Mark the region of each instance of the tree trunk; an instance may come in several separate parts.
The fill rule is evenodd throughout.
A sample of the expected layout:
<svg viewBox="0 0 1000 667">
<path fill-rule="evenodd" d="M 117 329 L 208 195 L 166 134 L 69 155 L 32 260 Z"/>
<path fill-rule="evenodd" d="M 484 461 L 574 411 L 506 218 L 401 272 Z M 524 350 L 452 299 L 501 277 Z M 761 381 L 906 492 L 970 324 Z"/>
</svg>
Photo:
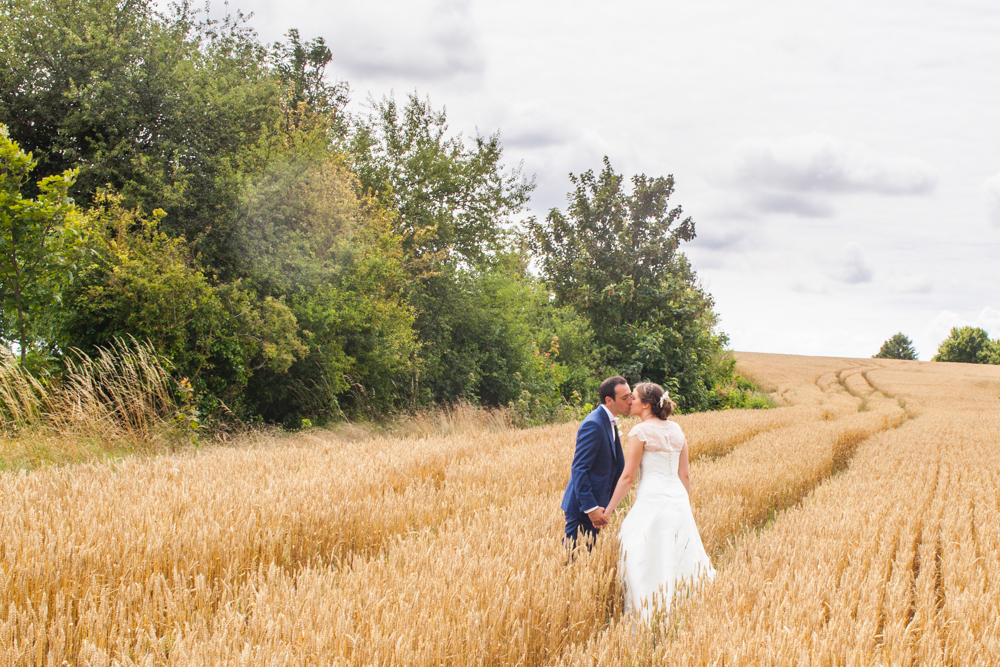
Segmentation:
<svg viewBox="0 0 1000 667">
<path fill-rule="evenodd" d="M 24 308 L 21 304 L 21 291 L 18 284 L 14 290 L 14 298 L 17 299 L 17 327 L 21 334 L 20 342 L 21 348 L 21 366 L 24 367 L 24 362 L 25 352 L 28 341 L 28 333 L 27 326 L 24 321 Z"/>
</svg>

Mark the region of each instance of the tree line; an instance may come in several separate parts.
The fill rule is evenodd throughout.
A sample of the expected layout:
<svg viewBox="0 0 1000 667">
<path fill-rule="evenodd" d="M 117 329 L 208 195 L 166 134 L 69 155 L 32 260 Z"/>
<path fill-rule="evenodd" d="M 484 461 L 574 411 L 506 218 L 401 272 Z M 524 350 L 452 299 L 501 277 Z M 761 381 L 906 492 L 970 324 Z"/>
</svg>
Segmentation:
<svg viewBox="0 0 1000 667">
<path fill-rule="evenodd" d="M 939 346 L 937 353 L 932 357 L 932 361 L 990 364 L 1000 364 L 1000 340 L 992 340 L 985 329 L 970 326 L 952 327 L 948 336 Z M 873 358 L 916 360 L 918 355 L 909 337 L 900 332 L 885 341 L 877 354 Z"/>
<path fill-rule="evenodd" d="M 239 12 L 214 20 L 185 0 L 164 11 L 148 0 L 10 0 L 0 14 L 0 337 L 21 364 L 55 383 L 68 351 L 112 346 L 122 339 L 148 340 L 196 392 L 202 411 L 285 424 L 385 413 L 462 400 L 488 406 L 510 406 L 526 425 L 558 419 L 593 401 L 598 379 L 609 374 L 660 382 L 686 411 L 763 405 L 751 384 L 737 376 L 710 297 L 679 247 L 695 237 L 695 222 L 672 202 L 673 178 L 638 175 L 626 181 L 606 157 L 599 169 L 571 175 L 567 207 L 524 220 L 534 180 L 506 164 L 499 133 L 467 137 L 449 132 L 445 113 L 417 95 L 371 100 L 365 112 L 348 113 L 350 86 L 327 75 L 331 52 L 322 38 L 304 40 L 292 29 L 280 43 L 263 44 Z"/>
</svg>

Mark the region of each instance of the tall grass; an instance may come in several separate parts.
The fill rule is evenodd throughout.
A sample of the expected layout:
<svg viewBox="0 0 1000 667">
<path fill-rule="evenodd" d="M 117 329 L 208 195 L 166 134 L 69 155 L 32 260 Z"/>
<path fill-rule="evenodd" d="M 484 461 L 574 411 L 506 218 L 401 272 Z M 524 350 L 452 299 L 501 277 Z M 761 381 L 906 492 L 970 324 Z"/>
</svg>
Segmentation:
<svg viewBox="0 0 1000 667">
<path fill-rule="evenodd" d="M 172 391 L 169 364 L 155 352 L 151 344 L 117 340 L 112 346 L 97 349 L 93 356 L 73 349 L 65 360 L 62 372 L 39 379 L 33 376 L 10 356 L 0 357 L 0 414 L 3 418 L 0 445 L 0 460 L 9 466 L 84 458 L 96 451 L 159 451 L 174 446 L 178 436 L 175 420 L 179 406 Z"/>
<path fill-rule="evenodd" d="M 35 424 L 38 420 L 44 399 L 48 394 L 44 385 L 37 380 L 18 363 L 14 356 L 0 351 L 0 422 L 4 434 Z"/>
</svg>

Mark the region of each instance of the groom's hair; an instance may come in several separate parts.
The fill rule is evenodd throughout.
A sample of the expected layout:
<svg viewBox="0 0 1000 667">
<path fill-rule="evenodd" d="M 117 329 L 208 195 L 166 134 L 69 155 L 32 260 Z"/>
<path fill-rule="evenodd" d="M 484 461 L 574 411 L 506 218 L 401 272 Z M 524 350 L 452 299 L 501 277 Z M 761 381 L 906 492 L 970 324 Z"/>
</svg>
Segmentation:
<svg viewBox="0 0 1000 667">
<path fill-rule="evenodd" d="M 599 387 L 598 394 L 599 401 L 601 405 L 606 405 L 606 398 L 610 397 L 615 401 L 616 387 L 623 384 L 627 384 L 627 381 L 622 376 L 613 376 L 604 380 Z"/>
</svg>

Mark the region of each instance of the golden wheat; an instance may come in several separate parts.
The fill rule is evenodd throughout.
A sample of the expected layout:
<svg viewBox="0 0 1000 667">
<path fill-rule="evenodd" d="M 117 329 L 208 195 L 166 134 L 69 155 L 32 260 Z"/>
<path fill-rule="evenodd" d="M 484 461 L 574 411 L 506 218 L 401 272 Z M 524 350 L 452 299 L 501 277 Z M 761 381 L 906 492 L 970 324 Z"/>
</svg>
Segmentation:
<svg viewBox="0 0 1000 667">
<path fill-rule="evenodd" d="M 575 424 L 516 431 L 499 415 L 468 409 L 417 417 L 386 431 L 344 425 L 335 432 L 308 431 L 294 437 L 258 436 L 244 446 L 0 475 L 0 665 L 75 664 L 463 665 L 788 664 L 987 664 L 1000 658 L 1000 580 L 1000 460 L 995 433 L 1000 432 L 1000 368 L 953 365 L 740 354 L 740 367 L 768 388 L 782 408 L 767 410 L 679 416 L 692 447 L 692 505 L 719 575 L 648 626 L 638 627 L 622 613 L 614 535 L 622 512 L 591 550 L 564 551 L 559 501 L 568 476 Z"/>
</svg>

